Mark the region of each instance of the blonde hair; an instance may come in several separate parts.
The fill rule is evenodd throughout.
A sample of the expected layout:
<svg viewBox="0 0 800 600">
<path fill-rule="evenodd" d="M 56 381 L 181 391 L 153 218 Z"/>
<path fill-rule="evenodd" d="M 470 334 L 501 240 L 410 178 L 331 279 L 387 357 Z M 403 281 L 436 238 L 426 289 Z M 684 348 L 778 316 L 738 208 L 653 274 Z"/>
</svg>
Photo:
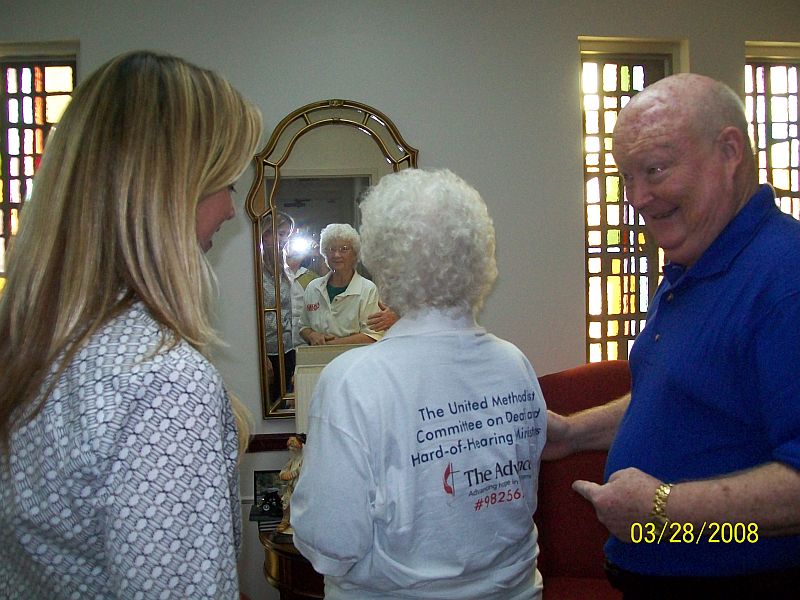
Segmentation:
<svg viewBox="0 0 800 600">
<path fill-rule="evenodd" d="M 217 337 L 209 322 L 209 299 L 216 281 L 197 241 L 195 212 L 198 200 L 233 183 L 243 172 L 255 152 L 261 129 L 261 113 L 219 75 L 172 56 L 143 51 L 120 55 L 99 68 L 75 89 L 72 99 L 57 128 L 50 135 L 30 201 L 25 206 L 17 237 L 10 251 L 7 283 L 0 301 L 0 443 L 7 448 L 11 432 L 40 409 L 55 382 L 84 342 L 102 325 L 138 298 L 164 328 L 164 346 L 184 340 L 206 356 Z M 246 410 L 232 397 L 242 446 L 247 438 Z"/>
</svg>

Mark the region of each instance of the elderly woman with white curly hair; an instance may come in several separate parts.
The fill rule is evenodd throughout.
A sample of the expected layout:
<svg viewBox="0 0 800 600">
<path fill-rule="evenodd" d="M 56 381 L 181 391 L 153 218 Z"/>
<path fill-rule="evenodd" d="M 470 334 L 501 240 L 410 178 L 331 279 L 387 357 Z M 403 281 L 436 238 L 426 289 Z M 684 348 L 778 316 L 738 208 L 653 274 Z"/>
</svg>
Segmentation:
<svg viewBox="0 0 800 600">
<path fill-rule="evenodd" d="M 324 369 L 312 398 L 304 466 L 292 500 L 291 518 L 296 546 L 324 576 L 327 600 L 406 598 L 525 600 L 541 598 L 541 577 L 536 567 L 537 534 L 531 517 L 536 509 L 539 460 L 546 438 L 546 409 L 534 369 L 519 349 L 479 328 L 475 319 L 496 278 L 494 227 L 482 198 L 473 188 L 449 171 L 407 170 L 384 177 L 362 203 L 362 260 L 373 275 L 385 302 L 401 316 L 378 344 L 341 354 Z"/>
<path fill-rule="evenodd" d="M 320 235 L 320 251 L 331 271 L 324 276 L 309 283 L 305 291 L 303 312 L 300 321 L 300 336 L 310 345 L 343 344 L 360 344 L 371 343 L 381 338 L 383 334 L 371 328 L 367 322 L 369 316 L 380 312 L 377 288 L 373 282 L 361 276 L 356 270 L 361 243 L 359 233 L 349 224 L 334 223 L 323 228 Z"/>
</svg>

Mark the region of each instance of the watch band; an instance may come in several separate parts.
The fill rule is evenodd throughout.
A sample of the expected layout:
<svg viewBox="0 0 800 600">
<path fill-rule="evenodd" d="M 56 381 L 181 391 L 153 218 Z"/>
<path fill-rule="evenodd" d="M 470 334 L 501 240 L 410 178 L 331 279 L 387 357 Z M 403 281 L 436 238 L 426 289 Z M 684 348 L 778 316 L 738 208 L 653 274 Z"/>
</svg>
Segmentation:
<svg viewBox="0 0 800 600">
<path fill-rule="evenodd" d="M 669 519 L 666 513 L 666 509 L 667 503 L 673 484 L 669 483 L 662 483 L 657 488 L 653 498 L 653 504 L 651 514 L 652 520 L 660 524 L 668 523 Z"/>
</svg>

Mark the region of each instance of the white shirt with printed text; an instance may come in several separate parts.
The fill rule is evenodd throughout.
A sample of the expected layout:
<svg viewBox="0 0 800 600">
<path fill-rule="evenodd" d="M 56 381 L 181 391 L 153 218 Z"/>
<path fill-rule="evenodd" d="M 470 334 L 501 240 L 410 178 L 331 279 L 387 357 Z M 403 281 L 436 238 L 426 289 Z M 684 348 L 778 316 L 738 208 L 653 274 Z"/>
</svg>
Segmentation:
<svg viewBox="0 0 800 600">
<path fill-rule="evenodd" d="M 303 469 L 292 500 L 291 517 L 295 545 L 326 578 L 326 598 L 400 598 L 518 600 L 540 598 L 541 579 L 536 569 L 537 537 L 532 517 L 535 510 L 540 457 L 546 438 L 546 410 L 535 372 L 523 354 L 515 346 L 486 333 L 471 317 L 454 318 L 438 310 L 401 318 L 379 343 L 345 352 L 324 369 L 312 399 Z"/>
</svg>

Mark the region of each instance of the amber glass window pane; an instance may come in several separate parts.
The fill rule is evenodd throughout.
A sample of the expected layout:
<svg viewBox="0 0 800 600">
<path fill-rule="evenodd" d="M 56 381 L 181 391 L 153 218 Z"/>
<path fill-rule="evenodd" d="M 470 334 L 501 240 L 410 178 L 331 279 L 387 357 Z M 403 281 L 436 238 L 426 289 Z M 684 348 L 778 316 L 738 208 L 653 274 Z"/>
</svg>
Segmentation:
<svg viewBox="0 0 800 600">
<path fill-rule="evenodd" d="M 777 207 L 800 220 L 800 136 L 798 130 L 798 79 L 800 75 L 800 62 L 749 59 L 745 67 L 745 107 L 749 123 L 749 132 L 756 152 L 759 180 L 763 183 L 770 183 L 775 189 Z"/>
<path fill-rule="evenodd" d="M 24 218 L 24 204 L 30 197 L 36 172 L 46 145 L 47 136 L 71 98 L 70 94 L 74 88 L 76 63 L 74 58 L 58 58 L 48 59 L 0 59 L 0 123 L 3 129 L 0 138 L 0 290 L 5 285 L 6 252 L 11 239 L 16 233 L 20 219 Z"/>
<path fill-rule="evenodd" d="M 651 243 L 638 214 L 625 200 L 621 178 L 612 154 L 612 135 L 619 111 L 635 93 L 669 73 L 671 58 L 665 55 L 632 55 L 584 54 L 581 85 L 583 114 L 584 191 L 586 238 L 587 358 L 590 362 L 626 357 L 646 315 L 650 295 L 656 290 L 663 261 L 657 247 Z"/>
</svg>

